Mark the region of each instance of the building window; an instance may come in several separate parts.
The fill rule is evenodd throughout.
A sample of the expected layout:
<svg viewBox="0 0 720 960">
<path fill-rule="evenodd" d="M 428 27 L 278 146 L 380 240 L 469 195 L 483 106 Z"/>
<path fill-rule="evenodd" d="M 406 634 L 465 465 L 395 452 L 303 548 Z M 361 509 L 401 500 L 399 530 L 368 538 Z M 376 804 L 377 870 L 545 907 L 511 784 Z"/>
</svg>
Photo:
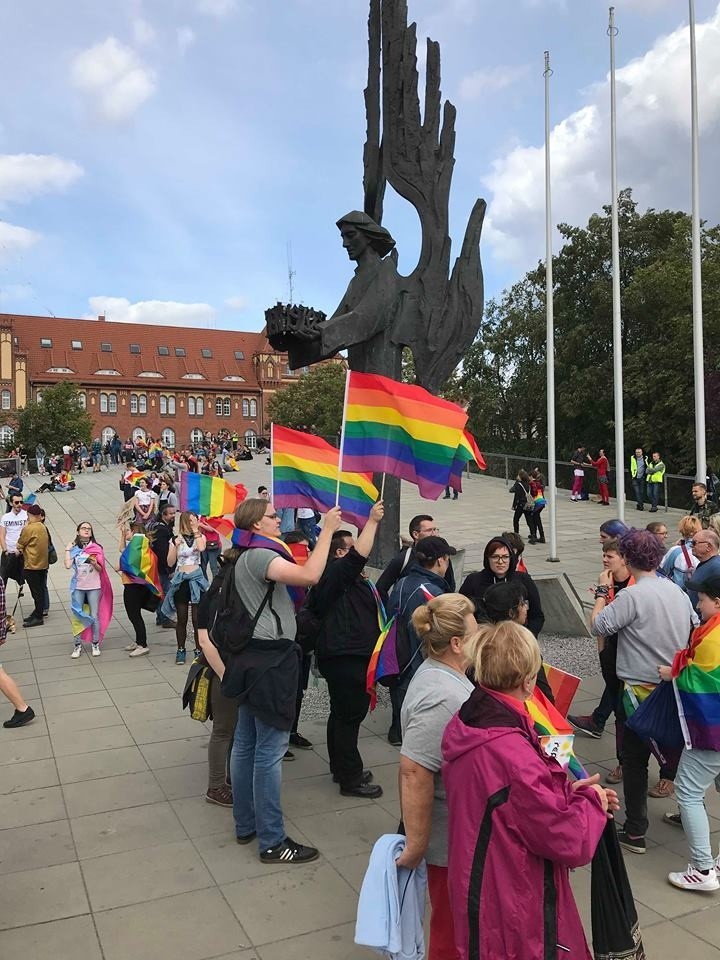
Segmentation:
<svg viewBox="0 0 720 960">
<path fill-rule="evenodd" d="M 3 390 L 0 396 L 0 405 L 3 410 L 11 410 L 11 392 L 8 390 Z"/>
<path fill-rule="evenodd" d="M 95 375 L 102 376 L 121 376 L 118 370 L 111 368 L 103 368 L 95 371 Z"/>
<path fill-rule="evenodd" d="M 175 356 L 178 357 L 183 358 L 187 355 L 186 354 L 185 348 L 180 347 L 176 347 L 174 348 Z"/>
<path fill-rule="evenodd" d="M 46 349 L 52 348 L 52 339 L 48 338 L 41 338 L 40 342 L 41 348 L 48 348 Z"/>
<path fill-rule="evenodd" d="M 147 395 L 143 393 L 144 394 L 140 394 L 138 398 L 139 408 L 138 412 L 142 415 L 147 414 Z"/>
<path fill-rule="evenodd" d="M 131 343 L 129 346 L 130 354 L 141 354 L 141 346 L 135 343 Z"/>
<path fill-rule="evenodd" d="M 46 372 L 56 374 L 73 374 L 75 371 L 68 367 L 49 367 Z"/>
<path fill-rule="evenodd" d="M 111 442 L 114 436 L 115 432 L 114 428 L 108 426 L 102 429 L 101 438 L 103 445 L 109 442 Z"/>
<path fill-rule="evenodd" d="M 174 395 L 167 398 L 168 408 L 168 414 L 172 416 L 176 415 L 176 399 Z"/>
<path fill-rule="evenodd" d="M 172 449 L 175 447 L 175 432 L 170 428 L 164 428 L 162 432 L 161 439 L 163 446 Z"/>
<path fill-rule="evenodd" d="M 254 399 L 250 399 L 250 418 L 254 420 L 257 416 L 257 401 Z"/>
<path fill-rule="evenodd" d="M 130 413 L 133 415 L 137 415 L 138 411 L 138 396 L 134 393 L 130 395 Z"/>
<path fill-rule="evenodd" d="M 190 434 L 190 440 L 191 444 L 198 444 L 202 442 L 204 438 L 204 435 L 202 430 L 198 428 L 194 428 Z"/>
<path fill-rule="evenodd" d="M 12 444 L 14 436 L 14 431 L 9 425 L 4 425 L 0 427 L 0 446 L 7 447 Z"/>
<path fill-rule="evenodd" d="M 196 412 L 198 416 L 204 416 L 204 397 L 196 397 Z"/>
<path fill-rule="evenodd" d="M 159 402 L 159 411 L 161 416 L 167 415 L 167 397 L 163 395 L 160 395 Z"/>
<path fill-rule="evenodd" d="M 274 372 L 274 367 L 272 363 L 268 363 L 267 368 L 267 378 L 271 380 L 274 379 L 275 371 Z"/>
<path fill-rule="evenodd" d="M 227 397 L 223 399 L 223 416 L 227 417 L 231 416 L 231 399 Z"/>
<path fill-rule="evenodd" d="M 83 346 L 82 341 L 78 340 L 72 340 L 71 343 L 71 348 L 74 350 L 82 350 Z"/>
<path fill-rule="evenodd" d="M 142 371 L 136 375 L 139 377 L 148 378 L 164 378 L 163 374 L 157 371 L 153 370 L 154 371 Z"/>
<path fill-rule="evenodd" d="M 182 376 L 182 379 L 193 380 L 202 380 L 206 379 L 204 375 L 196 372 L 187 373 Z"/>
<path fill-rule="evenodd" d="M 215 403 L 215 412 L 216 416 L 223 416 L 223 400 L 221 397 L 217 397 Z"/>
<path fill-rule="evenodd" d="M 84 392 L 78 392 L 78 405 L 85 411 L 87 407 L 86 395 Z"/>
<path fill-rule="evenodd" d="M 117 394 L 111 392 L 108 396 L 108 412 L 111 414 L 117 414 Z"/>
<path fill-rule="evenodd" d="M 102 342 L 100 346 L 101 353 L 102 352 L 112 352 L 112 344 L 108 342 Z"/>
<path fill-rule="evenodd" d="M 207 359 L 211 359 L 213 355 L 212 350 L 207 348 L 203 348 L 202 350 L 201 348 L 201 354 L 202 358 Z"/>
<path fill-rule="evenodd" d="M 146 441 L 146 435 L 145 430 L 141 427 L 137 427 L 133 429 L 132 436 L 133 441 L 136 442 L 141 439 Z"/>
<path fill-rule="evenodd" d="M 101 392 L 99 398 L 99 409 L 101 413 L 108 413 L 108 394 Z"/>
<path fill-rule="evenodd" d="M 257 445 L 257 436 L 254 430 L 247 430 L 244 435 L 245 445 L 250 449 L 255 449 Z"/>
<path fill-rule="evenodd" d="M 196 405 L 194 397 L 188 397 L 187 406 L 188 404 L 188 416 L 196 416 Z"/>
<path fill-rule="evenodd" d="M 249 401 L 246 399 L 242 399 L 242 415 L 245 419 L 249 417 Z"/>
<path fill-rule="evenodd" d="M 235 359 L 239 361 L 245 359 L 245 355 L 243 351 L 239 350 L 235 350 L 234 355 Z"/>
<path fill-rule="evenodd" d="M 168 346 L 163 345 L 159 345 L 157 349 L 159 356 L 169 356 L 169 350 Z"/>
</svg>

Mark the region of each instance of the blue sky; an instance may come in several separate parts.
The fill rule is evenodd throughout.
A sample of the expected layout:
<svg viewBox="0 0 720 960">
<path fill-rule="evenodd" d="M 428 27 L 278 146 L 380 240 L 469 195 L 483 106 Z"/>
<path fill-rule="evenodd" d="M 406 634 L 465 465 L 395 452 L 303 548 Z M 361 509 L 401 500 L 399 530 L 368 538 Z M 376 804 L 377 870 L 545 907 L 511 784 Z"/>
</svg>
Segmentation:
<svg viewBox="0 0 720 960">
<path fill-rule="evenodd" d="M 0 112 L 0 311 L 77 316 L 106 312 L 109 319 L 261 329 L 265 307 L 287 297 L 287 243 L 292 243 L 296 299 L 332 313 L 351 274 L 334 225 L 339 215 L 362 205 L 363 88 L 366 75 L 367 0 L 78 0 L 62 5 L 47 0 L 5 4 L 0 22 L 0 83 L 6 92 Z M 554 73 L 552 84 L 554 220 L 581 223 L 608 198 L 607 95 L 607 3 L 596 0 L 409 0 L 422 45 L 427 34 L 442 44 L 443 92 L 458 107 L 456 163 L 451 204 L 451 228 L 456 252 L 474 199 L 484 195 L 490 208 L 481 246 L 487 295 L 495 294 L 544 256 L 542 50 L 550 48 Z M 689 207 L 689 97 L 686 4 L 671 0 L 618 0 L 619 184 L 632 185 L 642 205 Z M 697 0 L 702 150 L 702 215 L 713 221 L 720 216 L 720 191 L 713 181 L 720 157 L 720 14 L 717 0 Z M 404 201 L 390 197 L 383 222 L 397 238 L 402 273 L 413 270 L 420 240 L 415 214 Z"/>
</svg>

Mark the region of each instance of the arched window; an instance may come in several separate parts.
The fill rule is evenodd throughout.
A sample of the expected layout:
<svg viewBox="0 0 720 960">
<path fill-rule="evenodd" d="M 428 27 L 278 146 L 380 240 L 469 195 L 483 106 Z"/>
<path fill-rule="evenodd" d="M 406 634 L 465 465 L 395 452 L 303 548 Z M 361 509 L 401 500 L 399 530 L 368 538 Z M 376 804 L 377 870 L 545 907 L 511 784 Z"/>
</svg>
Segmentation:
<svg viewBox="0 0 720 960">
<path fill-rule="evenodd" d="M 37 390 L 36 395 L 36 400 L 39 404 L 42 400 L 42 392 L 41 390 Z"/>
<path fill-rule="evenodd" d="M 254 420 L 257 416 L 257 401 L 253 398 L 250 402 L 250 417 Z"/>
<path fill-rule="evenodd" d="M 141 427 L 135 427 L 132 433 L 132 438 L 134 442 L 136 442 L 141 439 L 146 441 L 146 435 L 145 430 Z"/>
<path fill-rule="evenodd" d="M 174 395 L 172 395 L 167 398 L 168 406 L 168 415 L 175 415 L 176 411 L 176 399 Z"/>
<path fill-rule="evenodd" d="M 130 413 L 133 415 L 137 415 L 138 411 L 138 398 L 137 394 L 132 393 L 130 396 Z"/>
<path fill-rule="evenodd" d="M 223 416 L 227 417 L 231 417 L 231 401 L 229 397 L 223 398 Z"/>
<path fill-rule="evenodd" d="M 272 363 L 268 363 L 267 368 L 267 378 L 271 380 L 274 379 L 275 372 L 274 370 L 274 366 Z"/>
<path fill-rule="evenodd" d="M 117 414 L 117 393 L 110 393 L 108 396 L 108 412 L 111 414 Z"/>
<path fill-rule="evenodd" d="M 189 416 L 195 416 L 196 412 L 196 403 L 194 397 L 190 396 L 187 401 L 188 413 Z"/>
<path fill-rule="evenodd" d="M 85 410 L 87 405 L 86 396 L 85 392 L 78 392 L 78 403 L 81 408 Z"/>
<path fill-rule="evenodd" d="M 257 445 L 257 436 L 254 430 L 246 430 L 244 437 L 246 446 L 250 449 L 255 449 Z"/>
<path fill-rule="evenodd" d="M 101 435 L 102 443 L 104 444 L 112 441 L 115 432 L 114 428 L 108 426 L 103 429 Z"/>
<path fill-rule="evenodd" d="M 8 390 L 3 390 L 1 394 L 1 406 L 2 410 L 11 410 L 11 392 Z"/>
<path fill-rule="evenodd" d="M 165 395 L 160 395 L 159 400 L 159 411 L 161 416 L 167 415 L 168 411 L 168 407 L 167 398 Z"/>
<path fill-rule="evenodd" d="M 175 432 L 170 428 L 164 428 L 162 432 L 161 439 L 163 446 L 174 450 L 175 444 Z"/>
<path fill-rule="evenodd" d="M 249 411 L 250 407 L 248 399 L 242 399 L 242 415 L 245 419 L 249 417 Z"/>
<path fill-rule="evenodd" d="M 143 393 L 138 396 L 139 409 L 138 411 L 140 415 L 147 414 L 147 395 Z"/>
<path fill-rule="evenodd" d="M 108 413 L 108 394 L 101 391 L 99 399 L 99 409 L 101 413 Z"/>
<path fill-rule="evenodd" d="M 215 403 L 215 412 L 216 416 L 222 416 L 223 412 L 223 400 L 221 397 L 217 397 Z"/>
<path fill-rule="evenodd" d="M 194 428 L 190 434 L 190 440 L 191 444 L 198 444 L 202 442 L 204 438 L 204 435 L 202 430 L 198 428 Z"/>
<path fill-rule="evenodd" d="M 14 432 L 13 428 L 7 425 L 0 426 L 0 447 L 6 447 L 11 445 L 14 437 Z"/>
<path fill-rule="evenodd" d="M 204 397 L 196 397 L 196 410 L 197 416 L 204 416 Z"/>
</svg>

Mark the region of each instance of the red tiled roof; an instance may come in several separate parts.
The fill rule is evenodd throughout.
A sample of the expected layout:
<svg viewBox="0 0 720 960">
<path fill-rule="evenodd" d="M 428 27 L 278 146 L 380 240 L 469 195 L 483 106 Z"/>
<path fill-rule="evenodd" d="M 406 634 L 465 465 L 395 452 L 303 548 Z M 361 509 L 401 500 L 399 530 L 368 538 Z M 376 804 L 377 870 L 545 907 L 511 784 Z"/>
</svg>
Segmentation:
<svg viewBox="0 0 720 960">
<path fill-rule="evenodd" d="M 187 388 L 196 385 L 199 390 L 237 389 L 241 381 L 223 380 L 228 376 L 242 376 L 249 389 L 258 389 L 258 383 L 252 356 L 257 352 L 272 353 L 263 333 L 141 324 L 4 314 L 0 314 L 0 326 L 12 324 L 17 342 L 16 350 L 28 356 L 28 374 L 31 382 L 54 382 L 70 377 L 86 384 L 109 382 L 133 386 Z M 96 370 L 117 369 L 119 376 L 96 376 Z M 46 373 L 51 368 L 69 368 L 74 374 Z M 167 346 L 170 356 L 159 356 L 158 346 Z M 139 376 L 144 372 L 159 372 L 163 377 Z M 101 350 L 101 343 L 111 343 L 112 351 L 106 352 Z M 140 354 L 130 352 L 130 344 L 139 344 Z M 41 347 L 41 339 L 51 339 L 52 347 Z M 82 349 L 72 350 L 72 341 L 81 341 Z M 175 348 L 183 348 L 186 356 L 176 357 Z M 211 350 L 212 358 L 202 357 L 202 349 Z M 188 374 L 201 374 L 204 379 L 184 378 Z M 235 359 L 235 351 L 242 351 L 244 359 Z M 286 362 L 284 355 L 277 354 L 278 363 Z"/>
</svg>

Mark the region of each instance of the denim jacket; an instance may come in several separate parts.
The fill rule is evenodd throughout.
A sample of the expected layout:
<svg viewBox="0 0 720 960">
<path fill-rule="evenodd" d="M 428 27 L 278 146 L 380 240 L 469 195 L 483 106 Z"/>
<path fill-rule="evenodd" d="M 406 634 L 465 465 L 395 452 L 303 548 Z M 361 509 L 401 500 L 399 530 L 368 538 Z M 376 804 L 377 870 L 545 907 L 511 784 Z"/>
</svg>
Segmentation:
<svg viewBox="0 0 720 960">
<path fill-rule="evenodd" d="M 176 609 L 174 597 L 182 582 L 188 581 L 192 604 L 197 604 L 203 594 L 208 588 L 208 582 L 199 567 L 189 572 L 177 571 L 173 576 L 161 608 L 161 613 L 170 619 L 175 617 Z"/>
</svg>

